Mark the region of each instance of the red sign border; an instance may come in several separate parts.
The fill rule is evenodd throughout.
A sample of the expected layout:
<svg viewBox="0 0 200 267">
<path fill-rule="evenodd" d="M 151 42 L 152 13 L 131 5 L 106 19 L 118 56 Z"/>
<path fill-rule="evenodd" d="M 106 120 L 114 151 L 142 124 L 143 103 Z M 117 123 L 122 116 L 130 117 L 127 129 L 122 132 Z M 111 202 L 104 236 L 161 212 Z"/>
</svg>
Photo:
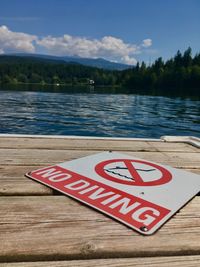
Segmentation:
<svg viewBox="0 0 200 267">
<path fill-rule="evenodd" d="M 165 184 L 171 181 L 172 177 L 172 175 L 168 170 L 161 166 L 153 163 L 151 162 L 141 160 L 129 159 L 112 159 L 110 160 L 102 161 L 95 166 L 95 170 L 97 174 L 103 178 L 104 178 L 113 182 L 134 186 L 155 186 Z M 105 165 L 116 162 L 123 162 L 121 161 L 126 161 L 140 163 L 148 165 L 157 169 L 163 174 L 162 177 L 154 181 L 144 182 L 141 181 L 137 182 L 121 180 L 111 176 L 112 175 L 107 174 L 104 169 Z"/>
<path fill-rule="evenodd" d="M 69 170 L 61 167 L 57 165 L 53 165 L 53 166 L 51 166 L 36 170 L 26 174 L 26 176 L 39 182 L 59 191 L 64 194 L 69 196 L 81 202 L 86 204 L 91 207 L 119 221 L 144 235 L 149 235 L 154 233 L 153 228 L 162 221 L 167 216 L 171 213 L 171 211 L 163 207 L 156 204 L 127 193 L 125 192 L 92 179 L 76 173 Z M 78 195 L 75 191 L 71 191 L 67 190 L 65 186 L 65 182 L 60 182 L 54 183 L 46 178 L 42 178 L 39 174 L 38 176 L 37 173 L 43 170 L 47 170 L 53 168 L 53 167 L 57 170 L 61 170 L 66 173 L 71 174 L 73 179 L 84 179 L 87 181 L 89 181 L 94 184 L 98 184 L 98 185 L 116 192 L 116 194 L 121 194 L 122 196 L 126 196 L 135 200 L 142 201 L 140 202 L 145 204 L 145 203 L 158 209 L 160 212 L 159 220 L 155 220 L 151 225 L 147 232 L 140 230 L 143 226 L 140 222 L 137 226 L 130 223 L 130 219 L 122 216 L 120 216 L 114 211 L 115 212 L 110 212 L 105 206 L 101 205 L 98 201 L 93 202 L 88 202 L 88 199 L 83 195 Z"/>
</svg>

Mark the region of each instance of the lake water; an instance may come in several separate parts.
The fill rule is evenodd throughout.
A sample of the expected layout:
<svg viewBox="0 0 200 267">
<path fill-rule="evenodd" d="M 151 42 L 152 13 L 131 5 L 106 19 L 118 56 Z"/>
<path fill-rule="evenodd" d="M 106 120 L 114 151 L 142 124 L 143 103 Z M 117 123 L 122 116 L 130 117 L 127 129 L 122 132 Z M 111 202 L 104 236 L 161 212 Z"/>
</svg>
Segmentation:
<svg viewBox="0 0 200 267">
<path fill-rule="evenodd" d="M 191 135 L 200 137 L 200 100 L 187 98 L 144 95 L 123 93 L 120 90 L 117 95 L 111 89 L 109 94 L 106 90 L 100 89 L 101 94 L 93 89 L 87 90 L 77 90 L 73 88 L 64 92 L 57 88 L 48 92 L 40 90 L 34 90 L 30 91 L 24 90 L 8 90 L 5 87 L 0 89 L 0 133 L 25 134 L 37 134 L 91 136 L 116 137 L 124 137 L 157 138 L 163 135 Z"/>
</svg>

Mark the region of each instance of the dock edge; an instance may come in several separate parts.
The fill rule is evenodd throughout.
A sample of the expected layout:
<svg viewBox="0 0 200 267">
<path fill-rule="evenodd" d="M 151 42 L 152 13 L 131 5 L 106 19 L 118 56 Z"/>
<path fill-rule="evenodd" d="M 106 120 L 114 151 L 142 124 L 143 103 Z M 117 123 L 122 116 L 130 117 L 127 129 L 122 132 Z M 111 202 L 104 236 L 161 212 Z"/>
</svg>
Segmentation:
<svg viewBox="0 0 200 267">
<path fill-rule="evenodd" d="M 200 138 L 193 136 L 163 136 L 159 137 L 165 142 L 171 142 L 178 143 L 176 142 L 182 143 L 186 143 L 194 146 L 198 148 L 200 148 Z"/>
<path fill-rule="evenodd" d="M 85 136 L 65 135 L 39 135 L 19 134 L 0 134 L 0 137 L 11 138 L 42 138 L 46 139 L 46 138 L 51 139 L 55 138 L 58 139 L 76 139 L 95 140 L 108 140 L 135 141 L 144 141 L 161 142 L 165 142 L 182 143 L 186 143 L 198 148 L 200 148 L 200 138 L 193 136 L 162 136 L 159 138 L 136 138 L 116 137 L 107 137 L 89 136 Z"/>
</svg>

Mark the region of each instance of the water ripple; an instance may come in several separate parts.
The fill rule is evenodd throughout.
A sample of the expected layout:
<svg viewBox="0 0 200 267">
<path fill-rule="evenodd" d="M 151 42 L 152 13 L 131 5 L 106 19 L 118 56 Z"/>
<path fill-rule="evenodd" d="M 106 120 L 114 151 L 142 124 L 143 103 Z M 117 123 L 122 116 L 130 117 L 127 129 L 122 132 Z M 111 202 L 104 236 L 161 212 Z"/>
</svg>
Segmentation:
<svg viewBox="0 0 200 267">
<path fill-rule="evenodd" d="M 193 135 L 200 136 L 200 101 L 195 101 L 188 99 L 137 95 L 113 94 L 80 94 L 36 92 L 12 91 L 0 91 L 0 133 L 36 134 L 78 135 L 97 136 L 134 137 L 140 137 L 157 138 L 163 135 Z"/>
</svg>

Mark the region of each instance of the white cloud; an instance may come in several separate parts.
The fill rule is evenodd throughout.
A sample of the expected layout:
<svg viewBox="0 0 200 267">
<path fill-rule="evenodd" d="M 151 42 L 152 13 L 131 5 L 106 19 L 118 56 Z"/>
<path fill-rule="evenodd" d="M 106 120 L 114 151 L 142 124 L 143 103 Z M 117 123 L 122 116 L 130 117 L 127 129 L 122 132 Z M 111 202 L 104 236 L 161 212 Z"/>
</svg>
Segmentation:
<svg viewBox="0 0 200 267">
<path fill-rule="evenodd" d="M 48 36 L 41 39 L 37 40 L 37 44 L 47 49 L 49 53 L 62 56 L 65 55 L 74 56 L 74 55 L 82 57 L 96 58 L 101 57 L 113 61 L 119 61 L 130 64 L 135 64 L 136 60 L 133 56 L 134 54 L 138 53 L 139 47 L 133 44 L 126 43 L 121 39 L 110 36 L 106 36 L 100 39 L 91 39 L 83 37 L 77 37 L 69 35 L 65 35 L 61 37 L 57 37 Z"/>
<path fill-rule="evenodd" d="M 122 58 L 122 62 L 129 65 L 136 65 L 137 64 L 137 60 L 134 58 L 127 55 Z"/>
<path fill-rule="evenodd" d="M 135 58 L 136 55 L 141 53 L 150 46 L 152 45 L 152 39 L 144 39 L 140 45 L 124 42 L 122 39 L 111 36 L 105 36 L 100 39 L 95 39 L 83 37 L 73 36 L 66 34 L 62 36 L 58 37 L 50 36 L 45 36 L 41 38 L 35 35 L 28 34 L 20 32 L 16 32 L 9 30 L 7 26 L 0 26 L 0 53 L 19 52 L 25 52 L 34 53 L 36 49 L 39 51 L 42 49 L 44 53 L 53 55 L 62 56 L 75 56 L 93 58 L 103 58 L 111 61 L 124 63 L 134 65 L 138 62 Z"/>
<path fill-rule="evenodd" d="M 10 31 L 7 27 L 3 25 L 4 26 L 0 26 L 0 49 L 1 53 L 18 52 L 33 52 L 35 51 L 35 47 L 33 43 L 33 41 L 37 40 L 37 36 L 23 33 Z"/>
<path fill-rule="evenodd" d="M 146 48 L 146 47 L 150 47 L 152 44 L 152 40 L 150 39 L 144 39 L 142 43 L 142 46 Z"/>
</svg>

